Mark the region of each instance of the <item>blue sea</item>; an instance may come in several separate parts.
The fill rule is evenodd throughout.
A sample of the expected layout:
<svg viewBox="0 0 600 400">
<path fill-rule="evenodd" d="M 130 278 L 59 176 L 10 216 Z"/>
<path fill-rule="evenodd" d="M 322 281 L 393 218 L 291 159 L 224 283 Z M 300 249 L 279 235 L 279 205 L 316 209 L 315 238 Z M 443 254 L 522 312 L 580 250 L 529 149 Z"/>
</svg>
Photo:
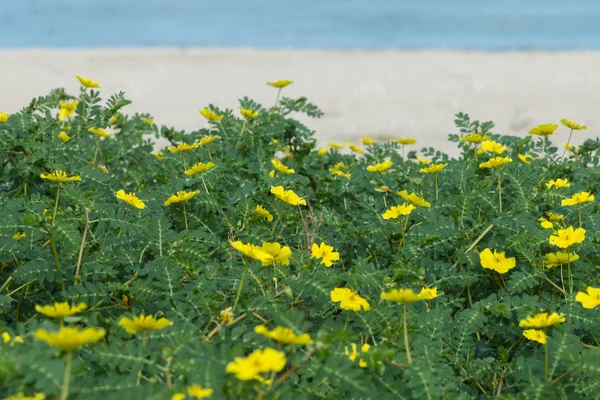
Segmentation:
<svg viewBox="0 0 600 400">
<path fill-rule="evenodd" d="M 184 47 L 226 47 L 336 49 L 457 49 L 480 50 L 533 49 L 559 50 L 566 49 L 600 49 L 600 0 L 317 0 L 25 0 L 0 0 L 0 48 L 37 47 L 66 47 L 70 48 L 179 46 Z"/>
</svg>

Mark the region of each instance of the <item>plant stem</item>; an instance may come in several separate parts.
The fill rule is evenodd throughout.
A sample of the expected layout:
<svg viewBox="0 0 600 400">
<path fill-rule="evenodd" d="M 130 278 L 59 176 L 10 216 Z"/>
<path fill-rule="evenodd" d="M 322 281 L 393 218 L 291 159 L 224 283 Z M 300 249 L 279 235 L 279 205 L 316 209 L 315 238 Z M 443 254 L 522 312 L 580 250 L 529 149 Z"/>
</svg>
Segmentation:
<svg viewBox="0 0 600 400">
<path fill-rule="evenodd" d="M 578 206 L 578 215 L 579 223 L 579 227 L 582 228 L 582 222 L 581 211 L 581 207 L 579 203 Z"/>
<path fill-rule="evenodd" d="M 547 136 L 543 136 L 542 143 L 542 158 L 544 158 L 546 157 L 545 152 L 545 150 L 547 142 Z"/>
<path fill-rule="evenodd" d="M 565 146 L 565 148 L 563 154 L 561 158 L 561 160 L 563 160 L 567 150 L 569 146 L 573 131 L 573 129 L 571 129 L 567 143 Z"/>
<path fill-rule="evenodd" d="M 245 119 L 241 130 L 240 132 L 238 141 L 236 145 L 235 150 L 238 150 L 240 144 L 242 139 L 242 136 L 245 130 L 247 124 L 247 120 Z"/>
<path fill-rule="evenodd" d="M 203 175 L 203 173 L 201 173 L 201 179 L 205 190 L 208 195 L 209 193 L 209 191 L 206 185 Z"/>
<path fill-rule="evenodd" d="M 96 141 L 96 145 L 94 157 L 92 163 L 92 165 L 95 169 L 97 157 L 99 151 L 100 143 L 100 137 L 97 137 Z"/>
<path fill-rule="evenodd" d="M 148 338 L 147 331 L 144 331 L 143 336 L 143 345 L 144 347 L 147 343 Z"/>
<path fill-rule="evenodd" d="M 436 194 L 435 199 L 438 200 L 439 185 L 438 184 L 438 177 L 437 172 L 434 176 L 435 184 L 435 192 Z"/>
<path fill-rule="evenodd" d="M 185 152 L 182 152 L 182 156 L 184 168 L 184 173 L 187 169 L 187 166 Z"/>
<path fill-rule="evenodd" d="M 188 228 L 187 216 L 186 209 L 186 204 L 187 203 L 183 202 L 183 210 L 185 225 L 186 231 Z"/>
<path fill-rule="evenodd" d="M 278 105 L 281 92 L 282 88 L 279 88 L 278 91 L 276 98 L 275 105 L 274 103 L 274 108 L 277 108 L 277 104 Z"/>
<path fill-rule="evenodd" d="M 84 207 L 86 221 L 86 225 L 85 225 L 79 252 L 76 268 L 74 281 L 76 285 L 80 278 L 79 273 L 80 275 L 80 269 L 82 261 L 83 253 L 84 248 L 87 234 L 89 227 L 89 223 L 88 212 L 87 208 Z"/>
<path fill-rule="evenodd" d="M 60 183 L 58 183 L 57 188 L 55 203 L 54 211 L 53 212 L 52 225 L 56 224 L 55 223 L 56 216 L 59 199 L 60 189 Z"/>
<path fill-rule="evenodd" d="M 409 346 L 408 332 L 407 323 L 407 313 L 406 304 L 403 304 L 403 321 L 404 335 L 404 339 L 405 349 L 407 357 L 408 364 L 412 364 L 412 359 Z"/>
<path fill-rule="evenodd" d="M 247 262 L 245 258 L 243 258 L 244 264 L 243 271 L 238 290 L 234 304 L 232 310 L 233 313 L 235 310 L 240 297 L 244 282 L 247 271 Z"/>
<path fill-rule="evenodd" d="M 545 350 L 545 365 L 544 369 L 545 373 L 545 381 L 547 382 L 549 379 L 549 346 L 547 340 L 544 346 Z"/>
<path fill-rule="evenodd" d="M 573 293 L 572 280 L 571 266 L 570 253 L 570 248 L 567 248 L 567 255 L 568 267 L 568 271 L 569 291 L 569 295 L 571 298 Z"/>
<path fill-rule="evenodd" d="M 69 393 L 69 388 L 71 372 L 73 352 L 69 350 L 66 355 L 65 362 L 65 369 L 62 388 L 61 396 L 61 400 L 67 400 Z"/>
<path fill-rule="evenodd" d="M 501 179 L 500 172 L 500 168 L 499 166 L 497 170 L 498 172 L 498 188 L 499 206 L 500 212 L 502 212 L 502 204 L 501 185 Z"/>
<path fill-rule="evenodd" d="M 346 314 L 346 317 L 343 329 L 346 330 L 347 325 L 349 320 L 350 314 L 348 311 Z"/>
<path fill-rule="evenodd" d="M 278 217 L 273 227 L 271 232 L 271 236 L 274 235 L 276 228 L 282 216 L 283 210 L 283 206 L 284 208 L 285 203 L 282 202 L 282 206 L 280 208 L 278 215 Z"/>
<path fill-rule="evenodd" d="M 84 119 L 85 121 L 86 105 L 87 91 L 87 87 L 84 87 L 82 103 L 82 119 Z"/>
<path fill-rule="evenodd" d="M 52 253 L 54 258 L 56 269 L 60 272 L 62 272 L 57 253 L 56 246 L 53 234 L 52 232 L 49 232 L 49 235 Z"/>
</svg>

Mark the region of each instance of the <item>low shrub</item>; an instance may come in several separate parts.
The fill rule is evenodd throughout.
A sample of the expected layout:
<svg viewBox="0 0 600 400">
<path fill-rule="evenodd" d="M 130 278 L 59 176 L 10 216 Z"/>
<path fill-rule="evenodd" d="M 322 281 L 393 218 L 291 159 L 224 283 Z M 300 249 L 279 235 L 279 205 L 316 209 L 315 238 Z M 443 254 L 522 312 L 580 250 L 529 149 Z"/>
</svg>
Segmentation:
<svg viewBox="0 0 600 400">
<path fill-rule="evenodd" d="M 473 398 L 594 398 L 600 396 L 599 250 L 600 216 L 594 197 L 600 183 L 598 141 L 588 140 L 580 147 L 555 148 L 548 139 L 551 134 L 574 135 L 584 127 L 568 120 L 534 127 L 526 138 L 496 135 L 493 122 L 479 123 L 460 113 L 448 143 L 462 150 L 458 160 L 432 148 L 411 151 L 416 139 L 404 138 L 380 144 L 365 136 L 361 144 L 333 143 L 318 150 L 311 129 L 291 117 L 300 112 L 319 119 L 323 113 L 305 99 L 279 98 L 288 81 L 273 82 L 277 99 L 274 107 L 265 107 L 245 97 L 239 101 L 241 112 L 209 106 L 200 112 L 208 127 L 189 133 L 155 124 L 150 115 L 127 116 L 122 110 L 130 103 L 121 92 L 102 102 L 97 83 L 80 77 L 82 91 L 74 97 L 59 89 L 36 99 L 15 115 L 0 114 L 1 184 L 0 269 L 0 395 L 13 399 L 61 399 L 322 398 L 466 399 Z M 168 149 L 152 152 L 156 140 L 170 142 Z"/>
</svg>

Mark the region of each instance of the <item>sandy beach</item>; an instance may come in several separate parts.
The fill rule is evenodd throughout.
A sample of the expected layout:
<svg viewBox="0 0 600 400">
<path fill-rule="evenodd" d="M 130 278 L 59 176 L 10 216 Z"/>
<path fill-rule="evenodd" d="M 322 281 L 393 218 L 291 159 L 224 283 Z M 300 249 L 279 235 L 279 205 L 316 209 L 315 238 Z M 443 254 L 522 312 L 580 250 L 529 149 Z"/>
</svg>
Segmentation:
<svg viewBox="0 0 600 400">
<path fill-rule="evenodd" d="M 305 96 L 326 113 L 319 121 L 303 118 L 321 143 L 346 139 L 353 141 L 366 134 L 382 139 L 404 136 L 417 137 L 419 146 L 431 146 L 448 151 L 444 145 L 448 133 L 456 133 L 453 122 L 454 114 L 461 111 L 469 113 L 475 119 L 496 121 L 496 133 L 524 136 L 529 128 L 539 123 L 558 122 L 560 118 L 575 119 L 590 126 L 590 131 L 575 136 L 574 144 L 596 135 L 600 122 L 600 73 L 600 52 L 470 52 L 448 51 L 329 51 L 226 49 L 174 49 L 20 50 L 0 49 L 0 111 L 15 112 L 36 96 L 46 94 L 52 88 L 63 87 L 73 94 L 78 90 L 77 74 L 99 80 L 105 97 L 122 89 L 133 102 L 125 111 L 150 113 L 157 123 L 190 130 L 205 126 L 205 122 L 197 111 L 210 103 L 222 107 L 238 109 L 237 99 L 246 95 L 267 106 L 272 106 L 277 90 L 266 85 L 267 80 L 292 79 L 295 83 L 284 90 L 283 96 Z M 553 139 L 556 144 L 566 143 L 567 131 L 563 127 Z"/>
</svg>

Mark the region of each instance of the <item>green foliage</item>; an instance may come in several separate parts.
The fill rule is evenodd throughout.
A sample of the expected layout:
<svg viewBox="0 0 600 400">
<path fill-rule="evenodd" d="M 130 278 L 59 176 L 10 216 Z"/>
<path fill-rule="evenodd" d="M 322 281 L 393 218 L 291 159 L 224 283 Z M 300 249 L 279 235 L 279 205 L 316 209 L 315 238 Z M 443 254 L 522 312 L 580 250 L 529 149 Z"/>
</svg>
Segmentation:
<svg viewBox="0 0 600 400">
<path fill-rule="evenodd" d="M 560 201 L 580 191 L 599 191 L 600 141 L 588 140 L 579 150 L 565 154 L 544 141 L 497 135 L 492 122 L 479 122 L 462 113 L 455 116 L 458 133 L 448 136 L 463 152 L 457 160 L 431 148 L 423 148 L 420 156 L 448 165 L 436 177 L 423 173 L 413 150 L 404 158 L 400 143 L 392 142 L 364 146 L 364 155 L 330 149 L 319 153 L 311 129 L 292 117 L 299 113 L 318 118 L 324 114 L 304 98 L 284 98 L 269 109 L 248 98 L 240 99 L 240 107 L 260 112 L 246 121 L 231 110 L 207 107 L 224 118 L 190 133 L 148 123 L 149 115 L 123 115 L 129 102 L 122 91 L 103 103 L 98 90 L 85 89 L 76 98 L 59 89 L 33 101 L 0 125 L 0 315 L 0 331 L 7 340 L 0 344 L 0 397 L 41 392 L 58 399 L 63 389 L 66 354 L 34 338 L 39 328 L 57 332 L 60 323 L 36 312 L 35 306 L 63 301 L 87 303 L 88 309 L 64 320 L 70 326 L 105 328 L 107 335 L 98 343 L 74 351 L 69 393 L 71 399 L 166 399 L 194 384 L 213 389 L 213 398 L 307 398 L 460 399 L 501 397 L 506 399 L 593 398 L 600 396 L 599 309 L 585 309 L 575 299 L 576 292 L 600 286 L 599 261 L 600 217 L 598 204 L 589 202 L 577 207 L 562 207 Z M 571 248 L 581 259 L 563 267 L 547 268 L 545 254 L 559 250 L 547 241 L 553 230 L 542 228 L 538 219 L 552 212 L 565 215 L 563 226 L 579 226 L 579 211 L 587 239 Z M 228 363 L 266 346 L 284 350 L 287 364 L 282 371 L 263 377 L 273 382 L 241 381 L 225 371 Z M 291 247 L 290 265 L 264 266 L 232 249 L 230 240 L 254 243 L 275 242 Z M 549 356 L 547 381 L 544 346 L 524 338 L 519 320 L 544 311 L 564 313 L 567 322 L 547 330 Z M 494 154 L 476 154 L 476 146 L 459 138 L 474 131 L 506 145 L 513 162 L 500 168 L 502 199 L 500 204 L 497 171 L 478 167 Z M 406 328 L 413 360 L 405 349 L 402 305 L 378 300 L 381 292 L 396 288 L 437 287 L 439 297 L 407 305 Z M 313 344 L 281 346 L 254 332 L 256 326 L 264 323 L 311 335 Z M 173 324 L 165 329 L 130 335 L 119 324 L 122 318 L 141 314 L 168 318 Z M 385 210 L 404 201 L 395 192 L 405 189 L 431 202 L 431 208 L 418 207 L 407 217 L 383 220 Z M 370 311 L 346 312 L 330 299 L 331 289 L 351 287 L 370 303 Z M 516 267 L 504 274 L 482 268 L 479 253 L 486 247 L 516 258 Z M 173 144 L 197 142 L 208 135 L 219 135 L 216 140 L 185 153 L 152 154 L 156 139 Z M 311 256 L 311 246 L 323 242 L 334 247 L 341 259 L 328 268 Z M 307 200 L 307 206 L 295 207 L 276 200 L 269 189 L 281 185 Z M 40 174 L 57 170 L 82 177 L 80 182 L 58 184 L 40 178 Z M 61 121 L 56 118 L 59 101 L 80 100 L 74 115 Z M 147 206 L 141 210 L 116 198 L 116 191 L 134 192 Z M 187 202 L 163 206 L 166 200 L 180 190 L 201 191 Z M 220 312 L 235 304 L 245 263 L 248 269 L 231 322 L 224 321 Z M 215 163 L 215 167 L 201 174 L 187 176 L 183 171 L 199 161 Z M 383 174 L 368 172 L 365 167 L 389 159 L 394 166 Z M 545 183 L 556 178 L 568 179 L 571 187 L 548 190 Z M 270 172 L 275 157 L 296 173 Z M 332 174 L 329 168 L 345 162 L 350 178 Z M 87 131 L 91 127 L 106 128 L 113 136 L 102 139 Z M 272 213 L 273 222 L 254 212 L 259 204 Z M 358 357 L 353 363 L 345 352 L 358 343 Z M 528 165 L 519 161 L 518 154 L 529 154 L 537 158 Z M 71 138 L 67 143 L 57 138 L 62 130 Z M 19 240 L 12 239 L 19 232 L 27 235 Z"/>
</svg>

